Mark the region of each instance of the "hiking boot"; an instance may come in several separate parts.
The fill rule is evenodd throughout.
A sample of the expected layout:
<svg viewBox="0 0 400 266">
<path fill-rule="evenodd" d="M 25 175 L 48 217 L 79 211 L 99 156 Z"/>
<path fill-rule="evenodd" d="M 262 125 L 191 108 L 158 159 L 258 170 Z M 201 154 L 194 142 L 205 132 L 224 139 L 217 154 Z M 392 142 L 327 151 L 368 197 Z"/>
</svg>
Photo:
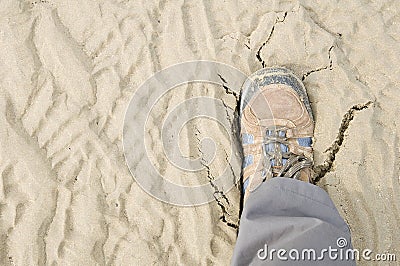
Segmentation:
<svg viewBox="0 0 400 266">
<path fill-rule="evenodd" d="M 242 88 L 240 107 L 240 114 L 241 134 L 244 158 L 243 167 L 243 189 L 246 200 L 250 192 L 254 191 L 261 183 L 270 178 L 277 177 L 286 177 L 311 182 L 313 171 L 312 142 L 314 127 L 314 122 L 310 103 L 304 86 L 299 78 L 286 68 L 264 68 L 254 73 L 247 79 Z"/>
</svg>

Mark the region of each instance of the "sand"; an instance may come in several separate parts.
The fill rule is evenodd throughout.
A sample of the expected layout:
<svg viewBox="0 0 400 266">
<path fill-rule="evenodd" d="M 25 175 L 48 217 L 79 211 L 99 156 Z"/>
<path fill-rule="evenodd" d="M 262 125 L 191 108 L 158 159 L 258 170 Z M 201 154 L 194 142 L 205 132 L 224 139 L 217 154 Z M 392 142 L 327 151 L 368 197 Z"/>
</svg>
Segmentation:
<svg viewBox="0 0 400 266">
<path fill-rule="evenodd" d="M 400 1 L 210 1 L 24 1 L 4 0 L 0 8 L 0 265 L 228 265 L 233 251 L 239 222 L 240 193 L 237 187 L 216 196 L 217 201 L 194 207 L 179 207 L 159 201 L 141 189 L 130 172 L 125 161 L 122 142 L 125 112 L 134 93 L 142 83 L 156 72 L 171 65 L 191 60 L 211 60 L 231 65 L 248 75 L 264 66 L 282 65 L 291 69 L 302 78 L 308 91 L 316 119 L 315 146 L 315 161 L 320 174 L 318 185 L 328 192 L 351 229 L 354 246 L 360 249 L 369 248 L 377 252 L 400 253 L 400 173 L 399 124 Z M 219 150 L 208 167 L 191 174 L 180 173 L 164 158 L 159 157 L 160 146 L 155 142 L 160 136 L 159 126 L 174 105 L 193 97 L 212 97 L 224 103 L 226 111 L 218 114 L 220 119 L 230 124 L 235 123 L 234 111 L 237 105 L 237 97 L 222 85 L 189 84 L 172 91 L 157 106 L 148 124 L 147 140 L 154 164 L 171 180 L 184 183 L 190 180 L 206 184 L 232 161 L 240 162 L 240 155 L 231 152 L 230 144 L 236 132 L 224 132 L 215 121 L 204 119 L 193 120 L 182 130 L 179 141 L 183 155 L 198 157 L 204 154 L 200 139 L 212 138 Z M 240 166 L 232 166 L 232 177 L 240 177 Z"/>
</svg>

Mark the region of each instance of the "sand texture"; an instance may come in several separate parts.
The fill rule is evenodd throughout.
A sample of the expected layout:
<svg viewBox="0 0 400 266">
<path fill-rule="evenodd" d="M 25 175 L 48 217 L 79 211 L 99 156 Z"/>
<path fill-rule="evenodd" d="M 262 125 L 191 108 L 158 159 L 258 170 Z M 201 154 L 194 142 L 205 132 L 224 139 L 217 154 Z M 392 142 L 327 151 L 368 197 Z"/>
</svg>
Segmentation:
<svg viewBox="0 0 400 266">
<path fill-rule="evenodd" d="M 134 93 L 141 84 L 156 72 L 174 64 L 197 59 L 218 61 L 231 65 L 248 75 L 264 66 L 283 65 L 293 70 L 303 81 L 308 91 L 316 119 L 315 146 L 315 160 L 320 179 L 317 184 L 328 192 L 351 229 L 354 247 L 372 249 L 378 252 L 390 251 L 400 256 L 400 152 L 399 144 L 400 126 L 400 1 L 349 1 L 167 1 L 89 0 L 49 1 L 2 0 L 0 7 L 0 265 L 228 265 L 234 248 L 239 221 L 240 193 L 236 186 L 227 193 L 216 193 L 216 201 L 196 207 L 178 207 L 159 201 L 142 190 L 130 173 L 124 158 L 122 140 L 125 112 Z M 184 156 L 197 158 L 208 154 L 203 148 L 201 139 L 214 139 L 217 152 L 211 163 L 196 173 L 181 173 L 161 155 L 159 126 L 178 102 L 195 97 L 210 97 L 218 100 L 226 109 L 216 113 L 219 120 L 233 125 L 238 98 L 223 81 L 229 84 L 229 77 L 221 77 L 221 85 L 189 84 L 172 90 L 156 105 L 148 121 L 146 142 L 155 165 L 171 180 L 187 185 L 209 182 L 229 165 L 234 179 L 240 176 L 240 155 L 231 151 L 231 145 L 236 132 L 223 130 L 216 121 L 205 119 L 189 120 L 178 138 Z M 215 108 L 199 104 L 198 108 Z"/>
</svg>

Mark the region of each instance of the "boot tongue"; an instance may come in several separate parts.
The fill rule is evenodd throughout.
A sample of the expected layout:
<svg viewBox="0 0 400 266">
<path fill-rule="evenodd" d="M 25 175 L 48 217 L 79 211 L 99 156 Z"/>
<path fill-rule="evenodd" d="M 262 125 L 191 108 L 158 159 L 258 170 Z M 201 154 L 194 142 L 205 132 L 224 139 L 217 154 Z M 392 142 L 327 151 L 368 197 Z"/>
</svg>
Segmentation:
<svg viewBox="0 0 400 266">
<path fill-rule="evenodd" d="M 287 159 L 283 158 L 283 154 L 288 152 L 288 146 L 278 142 L 280 141 L 272 141 L 272 142 L 265 145 L 265 149 L 267 153 L 272 154 L 273 154 L 273 158 L 270 160 L 271 164 L 274 168 L 279 169 L 287 162 Z M 276 130 L 267 129 L 266 132 L 266 138 L 269 139 L 273 138 L 278 139 L 282 139 L 282 140 L 286 138 L 286 132 L 283 130 L 276 129 Z"/>
</svg>

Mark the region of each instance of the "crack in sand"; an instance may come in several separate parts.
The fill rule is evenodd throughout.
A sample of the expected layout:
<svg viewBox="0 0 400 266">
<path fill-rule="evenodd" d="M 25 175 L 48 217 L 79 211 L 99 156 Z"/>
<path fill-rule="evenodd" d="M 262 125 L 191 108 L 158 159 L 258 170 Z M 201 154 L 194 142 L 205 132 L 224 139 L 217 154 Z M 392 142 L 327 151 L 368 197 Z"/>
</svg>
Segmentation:
<svg viewBox="0 0 400 266">
<path fill-rule="evenodd" d="M 374 102 L 370 101 L 364 104 L 358 104 L 351 107 L 346 113 L 343 117 L 336 139 L 333 143 L 325 152 L 327 152 L 327 159 L 322 164 L 315 167 L 314 170 L 316 175 L 313 179 L 313 183 L 316 184 L 328 173 L 332 170 L 333 164 L 336 158 L 336 155 L 339 151 L 343 143 L 345 138 L 345 134 L 349 127 L 351 122 L 354 118 L 357 112 L 364 110 L 370 107 L 370 105 Z"/>
<path fill-rule="evenodd" d="M 214 182 L 214 177 L 212 176 L 210 168 L 205 161 L 203 157 L 203 153 L 200 147 L 197 147 L 199 152 L 200 152 L 201 164 L 206 168 L 207 172 L 207 178 L 210 184 L 214 190 L 213 196 L 221 210 L 222 213 L 219 219 L 228 226 L 238 230 L 238 224 L 231 222 L 227 220 L 227 216 L 231 216 L 227 210 L 227 206 L 229 206 L 230 202 L 228 198 L 223 191 L 219 189 L 217 185 Z M 240 106 L 238 104 L 240 101 L 240 95 L 226 85 L 227 83 L 226 79 L 221 75 L 217 73 L 221 81 L 226 94 L 234 96 L 236 100 L 236 106 Z M 231 130 L 234 135 L 236 134 L 234 127 L 234 121 L 229 114 L 228 109 L 234 110 L 230 107 L 221 99 L 221 101 L 225 109 L 226 113 L 226 118 L 231 126 Z M 236 181 L 238 180 L 229 161 L 226 153 L 226 160 L 230 167 L 230 169 Z M 234 113 L 234 118 L 236 117 L 237 107 Z M 199 134 L 200 132 L 196 126 L 196 130 Z M 200 141 L 196 134 L 197 139 L 200 143 Z"/>
<path fill-rule="evenodd" d="M 210 167 L 207 164 L 204 159 L 202 150 L 198 147 L 197 146 L 199 153 L 200 151 L 200 159 L 201 157 L 200 163 L 206 168 L 207 172 L 207 178 L 210 184 L 214 190 L 213 196 L 216 201 L 222 212 L 220 219 L 223 222 L 228 226 L 237 229 L 238 225 L 235 224 L 228 221 L 227 222 L 226 216 L 230 216 L 230 215 L 227 210 L 227 208 L 223 202 L 224 199 L 226 203 L 229 207 L 230 203 L 230 202 L 228 198 L 223 191 L 219 189 L 217 185 L 214 182 L 214 178 L 211 173 Z M 200 139 L 199 139 L 196 134 L 197 141 L 200 142 Z M 199 129 L 196 127 L 195 129 L 200 133 Z"/>
<path fill-rule="evenodd" d="M 222 85 L 225 90 L 225 93 L 229 95 L 233 95 L 235 97 L 237 104 L 239 101 L 240 95 L 236 92 L 230 88 L 226 85 L 227 83 L 227 82 L 218 72 L 217 74 L 218 76 L 222 82 Z"/>
<path fill-rule="evenodd" d="M 329 64 L 323 67 L 318 68 L 307 72 L 302 76 L 302 81 L 304 81 L 306 77 L 308 77 L 310 74 L 324 70 L 328 70 L 326 69 L 332 70 L 333 68 L 333 61 L 331 57 L 331 52 L 334 47 L 334 45 L 333 45 L 329 48 L 328 53 Z"/>
<path fill-rule="evenodd" d="M 309 17 L 315 25 L 317 25 L 319 28 L 333 36 L 341 38 L 343 35 L 343 34 L 339 32 L 335 32 L 329 29 L 320 19 L 315 11 L 314 11 L 310 8 L 304 5 L 299 5 L 305 9 L 306 10 L 309 16 Z"/>
<path fill-rule="evenodd" d="M 256 56 L 257 60 L 261 63 L 263 68 L 267 67 L 266 66 L 265 62 L 262 58 L 261 56 L 261 52 L 262 50 L 265 46 L 270 40 L 271 39 L 275 29 L 275 26 L 279 23 L 280 23 L 284 22 L 288 13 L 289 12 L 285 12 L 283 18 L 281 19 L 279 19 L 279 17 L 276 18 L 274 24 L 271 29 L 270 33 L 269 34 L 266 41 L 260 46 L 256 54 Z"/>
<path fill-rule="evenodd" d="M 211 173 L 210 168 L 208 165 L 203 162 L 203 158 L 201 157 L 202 158 L 201 163 L 207 170 L 207 177 L 211 186 L 213 187 L 214 191 L 213 196 L 216 201 L 222 212 L 220 219 L 223 222 L 228 226 L 232 227 L 236 229 L 239 227 L 235 224 L 228 221 L 227 222 L 226 216 L 230 216 L 230 215 L 227 210 L 227 208 L 223 202 L 224 199 L 225 201 L 228 206 L 230 205 L 230 201 L 229 200 L 223 191 L 219 189 L 217 185 L 213 182 L 214 178 Z"/>
<path fill-rule="evenodd" d="M 222 75 L 218 74 L 218 75 L 222 82 L 221 86 L 222 85 L 227 95 L 234 95 L 236 102 L 236 107 L 234 110 L 221 99 L 225 109 L 226 113 L 226 117 L 228 121 L 231 126 L 231 132 L 233 136 L 239 139 L 238 133 L 239 131 L 237 126 L 239 125 L 239 114 L 240 100 L 241 96 L 240 92 L 236 92 L 227 86 L 227 81 Z M 226 220 L 226 214 L 230 216 L 226 211 L 225 206 L 220 206 L 223 213 L 220 219 L 228 226 L 233 228 L 238 229 L 239 225 L 236 223 L 232 223 Z M 239 189 L 241 192 L 241 186 L 244 185 L 240 183 L 241 179 L 237 178 L 232 166 L 229 161 L 227 153 L 225 152 L 226 157 L 225 159 L 229 166 L 232 174 L 234 178 L 236 185 L 239 180 Z M 241 201 L 239 211 L 240 214 L 242 211 L 243 203 L 243 199 L 241 196 Z M 231 118 L 229 114 L 228 109 L 233 110 L 233 118 Z M 239 151 L 242 149 L 238 149 Z M 285 16 L 286 18 L 286 13 Z"/>
</svg>

